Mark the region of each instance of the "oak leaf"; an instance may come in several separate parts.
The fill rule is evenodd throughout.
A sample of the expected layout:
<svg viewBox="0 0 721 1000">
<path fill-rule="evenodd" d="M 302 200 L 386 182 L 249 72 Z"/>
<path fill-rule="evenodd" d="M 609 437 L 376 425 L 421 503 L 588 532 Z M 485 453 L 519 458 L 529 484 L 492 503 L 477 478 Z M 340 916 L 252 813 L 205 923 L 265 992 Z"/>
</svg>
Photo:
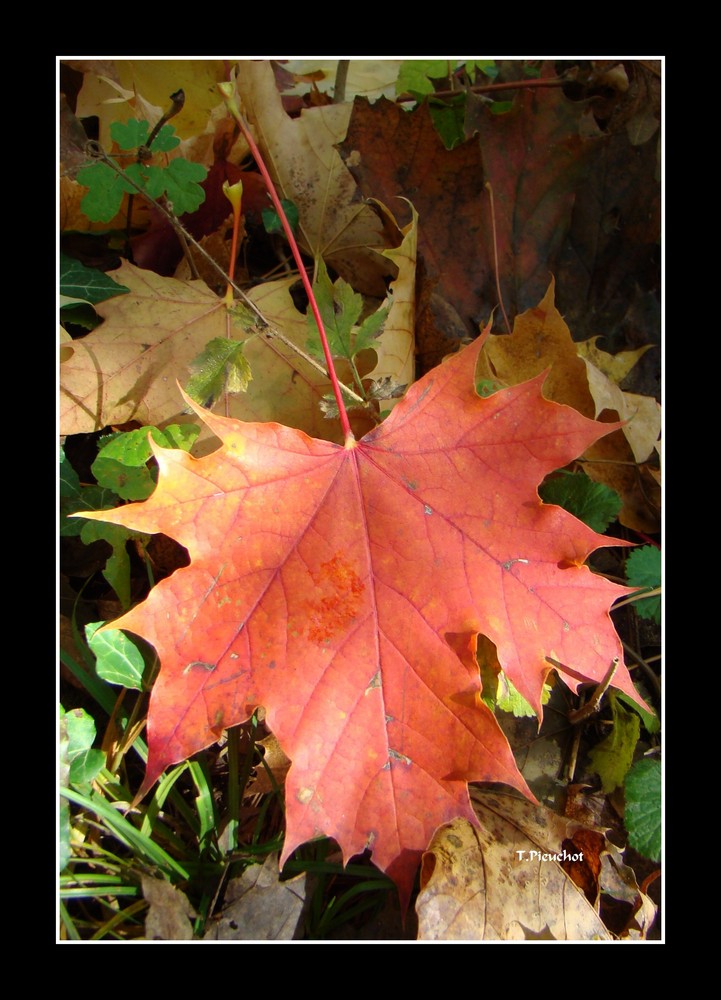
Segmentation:
<svg viewBox="0 0 721 1000">
<path fill-rule="evenodd" d="M 225 728 L 247 719 L 256 705 L 265 706 L 267 723 L 292 761 L 286 784 L 287 833 L 281 863 L 302 843 L 322 833 L 337 839 L 345 860 L 369 847 L 375 863 L 395 880 L 406 906 L 420 857 L 438 826 L 460 816 L 475 824 L 466 782 L 497 780 L 530 795 L 496 720 L 482 702 L 475 647 L 479 632 L 495 643 L 502 669 L 538 712 L 549 656 L 570 668 L 564 679 L 575 691 L 583 681 L 600 681 L 622 648 L 608 616 L 609 605 L 629 590 L 595 575 L 583 564 L 590 551 L 612 543 L 557 507 L 542 504 L 535 488 L 547 473 L 565 464 L 610 428 L 542 398 L 543 376 L 481 400 L 473 385 L 482 338 L 414 384 L 384 423 L 361 439 L 339 446 L 274 423 L 242 423 L 197 409 L 223 446 L 204 458 L 154 447 L 160 471 L 157 489 L 148 501 L 100 514 L 103 519 L 147 532 L 165 532 L 187 548 L 192 562 L 155 586 L 148 599 L 112 624 L 148 638 L 163 664 L 151 697 L 148 720 L 149 760 L 142 795 L 168 766 L 215 742 Z M 615 683 L 633 699 L 639 700 L 626 668 L 620 665 Z"/>
</svg>

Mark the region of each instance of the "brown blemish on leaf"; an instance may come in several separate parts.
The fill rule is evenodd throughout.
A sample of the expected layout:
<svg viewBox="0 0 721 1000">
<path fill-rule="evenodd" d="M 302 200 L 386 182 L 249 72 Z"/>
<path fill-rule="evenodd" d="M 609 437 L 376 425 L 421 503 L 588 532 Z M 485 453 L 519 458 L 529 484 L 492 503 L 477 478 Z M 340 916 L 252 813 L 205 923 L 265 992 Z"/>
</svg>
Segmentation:
<svg viewBox="0 0 721 1000">
<path fill-rule="evenodd" d="M 340 554 L 336 554 L 330 561 L 322 563 L 314 578 L 316 593 L 313 600 L 307 602 L 308 635 L 311 640 L 319 643 L 329 641 L 347 628 L 356 616 L 361 604 L 361 596 L 366 587 L 351 565 Z"/>
</svg>

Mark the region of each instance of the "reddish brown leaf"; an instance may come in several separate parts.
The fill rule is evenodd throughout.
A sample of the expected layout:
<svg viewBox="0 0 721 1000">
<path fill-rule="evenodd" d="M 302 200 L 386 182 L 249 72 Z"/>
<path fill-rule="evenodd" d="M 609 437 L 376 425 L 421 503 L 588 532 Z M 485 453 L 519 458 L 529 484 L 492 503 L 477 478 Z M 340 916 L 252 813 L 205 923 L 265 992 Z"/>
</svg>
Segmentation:
<svg viewBox="0 0 721 1000">
<path fill-rule="evenodd" d="M 145 636 L 156 647 L 163 665 L 151 697 L 148 725 L 150 754 L 144 792 L 166 767 L 217 740 L 224 728 L 246 719 L 256 705 L 265 705 L 267 723 L 293 762 L 286 781 L 287 833 L 281 862 L 302 842 L 323 833 L 336 838 L 346 859 L 368 847 L 376 863 L 396 881 L 406 904 L 420 856 L 438 825 L 460 816 L 476 824 L 465 783 L 472 780 L 504 782 L 528 793 L 503 734 L 481 700 L 475 645 L 478 632 L 494 641 L 503 670 L 539 712 L 541 687 L 552 657 L 571 668 L 568 685 L 600 680 L 621 648 L 608 616 L 609 603 L 629 591 L 593 574 L 582 564 L 591 551 L 610 542 L 559 508 L 541 504 L 535 488 L 548 472 L 565 464 L 610 429 L 541 397 L 542 377 L 480 400 L 472 386 L 481 339 L 415 384 L 385 422 L 362 439 L 341 447 L 273 423 L 245 423 L 203 412 L 202 417 L 223 443 L 219 451 L 198 460 L 180 451 L 157 449 L 160 483 L 149 501 L 102 513 L 102 518 L 148 532 L 162 531 L 187 547 L 192 563 L 156 585 L 147 601 L 113 624 Z M 618 686 L 638 700 L 628 673 L 622 666 L 616 675 Z"/>
<path fill-rule="evenodd" d="M 419 216 L 419 249 L 424 261 L 428 283 L 449 309 L 456 313 L 455 322 L 466 335 L 474 333 L 479 322 L 486 319 L 495 298 L 483 300 L 483 288 L 492 278 L 487 257 L 479 255 L 483 229 L 490 221 L 485 214 L 481 155 L 477 142 L 469 141 L 451 151 L 446 149 L 432 122 L 426 104 L 411 114 L 384 98 L 371 105 L 366 99 L 356 98 L 346 138 L 340 147 L 346 163 L 366 197 L 376 198 L 386 204 L 403 225 L 411 221 L 411 209 L 397 198 L 402 195 L 411 201 Z M 427 326 L 442 325 L 426 319 Z"/>
<path fill-rule="evenodd" d="M 367 197 L 377 197 L 395 211 L 397 195 L 407 196 L 419 213 L 419 249 L 435 293 L 470 335 L 476 332 L 474 325 L 486 321 L 497 300 L 492 225 L 486 182 L 490 182 L 494 192 L 498 247 L 498 266 L 505 305 L 510 317 L 534 304 L 544 295 L 550 272 L 555 270 L 570 223 L 574 194 L 586 155 L 596 147 L 579 137 L 579 122 L 585 108 L 566 99 L 558 89 L 519 90 L 510 112 L 493 115 L 486 104 L 469 94 L 466 131 L 475 137 L 448 151 L 434 127 L 426 104 L 410 114 L 385 99 L 372 104 L 357 98 L 345 141 L 341 146 L 346 163 Z M 420 317 L 420 326 L 448 330 L 450 318 Z M 400 222 L 408 221 L 403 209 L 399 208 Z M 437 312 L 443 308 L 438 302 L 428 310 Z"/>
</svg>

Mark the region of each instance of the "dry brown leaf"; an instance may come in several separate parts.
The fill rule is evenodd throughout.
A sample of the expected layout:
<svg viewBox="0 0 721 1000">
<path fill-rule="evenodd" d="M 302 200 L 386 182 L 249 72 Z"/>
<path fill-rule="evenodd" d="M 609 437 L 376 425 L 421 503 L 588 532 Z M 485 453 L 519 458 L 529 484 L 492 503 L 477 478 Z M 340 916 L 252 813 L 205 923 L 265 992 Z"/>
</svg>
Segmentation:
<svg viewBox="0 0 721 1000">
<path fill-rule="evenodd" d="M 117 80 L 103 72 L 104 66 L 99 63 L 99 69 L 94 72 L 88 67 L 85 73 L 82 86 L 77 98 L 76 114 L 79 118 L 98 117 L 98 141 L 109 153 L 112 148 L 112 139 L 110 133 L 111 124 L 118 121 L 126 122 L 130 119 L 146 120 L 152 124 L 158 121 L 166 108 L 149 103 L 140 95 L 122 86 Z M 170 105 L 167 95 L 162 105 Z M 116 74 L 118 61 L 114 68 Z"/>
<path fill-rule="evenodd" d="M 592 346 L 575 344 L 567 326 L 555 305 L 555 283 L 553 279 L 542 301 L 535 307 L 516 317 L 512 334 L 491 336 L 480 359 L 478 373 L 480 378 L 497 379 L 507 385 L 515 385 L 548 370 L 543 392 L 548 399 L 571 406 L 588 418 L 595 418 L 604 410 L 619 410 L 619 417 L 629 421 L 624 427 L 594 444 L 585 454 L 584 469 L 591 478 L 616 490 L 625 503 L 618 519 L 626 526 L 646 532 L 657 531 L 660 499 L 656 484 L 639 463 L 651 454 L 660 429 L 660 408 L 655 399 L 624 393 L 597 366 L 585 359 L 591 356 L 605 368 L 624 377 L 632 367 L 630 355 L 640 356 L 644 352 L 626 352 L 624 357 L 614 358 Z M 616 420 L 615 412 L 605 413 L 603 420 Z"/>
<path fill-rule="evenodd" d="M 578 829 L 578 825 L 545 809 L 502 793 L 479 792 L 474 789 L 471 796 L 481 826 L 478 830 L 462 819 L 440 828 L 424 856 L 421 873 L 421 891 L 416 904 L 420 940 L 525 940 L 538 938 L 560 940 L 608 940 L 612 938 L 593 907 L 556 860 L 544 860 L 544 856 L 562 855 L 564 845 Z M 567 855 L 579 852 L 566 849 Z"/>
<path fill-rule="evenodd" d="M 143 895 L 150 907 L 145 922 L 146 940 L 193 940 L 193 931 L 191 920 L 196 914 L 186 896 L 169 882 L 142 874 L 141 879 Z"/>
<path fill-rule="evenodd" d="M 291 119 L 284 110 L 276 87 L 272 68 L 268 62 L 244 61 L 238 66 L 237 89 L 254 130 L 265 162 L 282 196 L 293 201 L 299 210 L 299 240 L 303 249 L 315 257 L 320 256 L 358 292 L 379 297 L 385 295 L 384 275 L 393 272 L 378 253 L 389 246 L 381 222 L 373 209 L 360 199 L 357 186 L 334 146 L 345 137 L 351 109 L 349 104 L 330 105 L 304 110 L 299 119 Z"/>
<path fill-rule="evenodd" d="M 274 792 L 284 785 L 287 773 L 291 765 L 291 761 L 285 754 L 276 737 L 272 733 L 257 743 L 264 748 L 264 762 L 256 767 L 255 777 L 251 778 L 246 787 L 247 796 Z"/>
<path fill-rule="evenodd" d="M 323 395 L 331 390 L 328 380 L 278 339 L 263 331 L 248 335 L 240 325 L 233 325 L 223 302 L 200 281 L 183 282 L 140 269 L 125 262 L 111 275 L 131 291 L 96 305 L 98 313 L 106 320 L 99 328 L 72 343 L 73 356 L 61 365 L 61 434 L 83 433 L 131 420 L 158 425 L 172 421 L 186 422 L 196 418 L 183 413 L 184 404 L 175 381 L 185 382 L 189 376 L 188 366 L 212 338 L 228 336 L 248 342 L 245 353 L 254 375 L 247 392 L 228 397 L 229 416 L 250 421 L 278 421 L 324 439 L 334 439 L 338 433 L 338 422 L 324 419 L 318 404 Z M 293 278 L 260 285 L 249 294 L 267 318 L 293 342 L 304 345 L 307 338 L 306 318 L 296 310 L 289 293 Z"/>
<path fill-rule="evenodd" d="M 205 940 L 291 940 L 298 937 L 306 899 L 306 873 L 284 882 L 279 881 L 278 858 L 277 853 L 268 856 L 263 865 L 252 865 L 238 878 L 229 883 L 224 907 L 219 919 L 205 934 Z"/>
<path fill-rule="evenodd" d="M 99 141 L 109 152 L 111 147 L 110 126 L 113 122 L 135 118 L 148 121 L 152 126 L 170 106 L 170 95 L 181 89 L 185 92 L 185 102 L 182 111 L 173 118 L 172 124 L 181 140 L 205 133 L 213 111 L 223 104 L 215 85 L 226 78 L 225 64 L 220 60 L 173 60 L 133 59 L 113 61 L 112 73 L 107 73 L 107 64 L 90 62 L 84 65 L 85 75 L 82 87 L 78 96 L 76 114 L 80 117 L 97 116 L 99 121 Z"/>
<path fill-rule="evenodd" d="M 391 307 L 382 333 L 375 343 L 377 364 L 368 377 L 375 380 L 389 378 L 399 385 L 411 385 L 415 378 L 415 284 L 418 216 L 412 205 L 412 221 L 401 230 L 403 239 L 399 248 L 383 250 L 383 254 L 398 267 L 398 278 L 389 286 L 392 293 Z M 380 412 L 390 411 L 397 400 L 390 399 L 380 402 Z M 382 212 L 390 214 L 385 206 L 379 206 Z"/>
<path fill-rule="evenodd" d="M 613 382 L 619 385 L 645 353 L 656 345 L 649 344 L 635 350 L 621 351 L 614 355 L 609 354 L 597 346 L 600 337 L 596 336 L 576 344 L 577 354 L 586 361 L 590 362 Z"/>
<path fill-rule="evenodd" d="M 647 460 L 653 451 L 661 431 L 661 408 L 658 402 L 653 398 L 623 391 L 590 361 L 586 360 L 588 385 L 594 400 L 596 418 L 605 410 L 617 413 L 618 418 L 627 422 L 623 428 L 623 432 L 632 450 L 635 461 L 641 463 Z"/>
</svg>

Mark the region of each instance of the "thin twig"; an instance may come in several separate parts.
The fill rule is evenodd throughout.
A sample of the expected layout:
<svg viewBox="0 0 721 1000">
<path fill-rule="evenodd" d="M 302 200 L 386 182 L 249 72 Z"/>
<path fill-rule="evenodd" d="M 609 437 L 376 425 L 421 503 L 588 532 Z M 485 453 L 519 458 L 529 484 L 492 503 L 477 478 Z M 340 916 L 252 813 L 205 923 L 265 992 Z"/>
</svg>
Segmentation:
<svg viewBox="0 0 721 1000">
<path fill-rule="evenodd" d="M 348 58 L 344 60 L 339 60 L 335 78 L 334 93 L 334 103 L 339 104 L 344 103 L 345 99 L 347 79 L 350 61 Z"/>
<path fill-rule="evenodd" d="M 577 725 L 599 710 L 601 699 L 610 685 L 613 677 L 617 669 L 619 661 L 619 657 L 614 657 L 608 670 L 601 682 L 598 684 L 592 696 L 583 706 L 576 710 L 569 712 L 568 717 L 572 725 Z"/>
<path fill-rule="evenodd" d="M 549 88 L 565 86 L 570 81 L 560 78 L 552 79 L 532 79 L 483 85 L 473 85 L 463 89 L 475 93 L 497 92 L 507 90 Z M 434 98 L 454 97 L 458 95 L 458 90 L 438 90 L 427 96 Z M 403 103 L 415 98 L 408 94 L 401 94 L 396 99 L 396 103 Z"/>
<path fill-rule="evenodd" d="M 510 335 L 512 331 L 505 309 L 500 284 L 497 244 L 497 235 L 493 191 L 490 182 L 486 182 L 485 186 L 489 193 L 490 199 L 493 243 L 495 279 L 499 303 L 504 319 L 507 331 Z"/>
<path fill-rule="evenodd" d="M 647 661 L 645 660 L 622 639 L 622 644 L 624 649 L 643 670 L 646 676 L 651 683 L 659 700 L 661 696 L 661 685 L 659 679 Z"/>
<path fill-rule="evenodd" d="M 648 591 L 643 591 L 633 594 L 614 604 L 612 610 L 616 610 L 626 605 L 648 598 L 658 596 L 662 593 L 662 587 L 658 587 Z"/>
</svg>

